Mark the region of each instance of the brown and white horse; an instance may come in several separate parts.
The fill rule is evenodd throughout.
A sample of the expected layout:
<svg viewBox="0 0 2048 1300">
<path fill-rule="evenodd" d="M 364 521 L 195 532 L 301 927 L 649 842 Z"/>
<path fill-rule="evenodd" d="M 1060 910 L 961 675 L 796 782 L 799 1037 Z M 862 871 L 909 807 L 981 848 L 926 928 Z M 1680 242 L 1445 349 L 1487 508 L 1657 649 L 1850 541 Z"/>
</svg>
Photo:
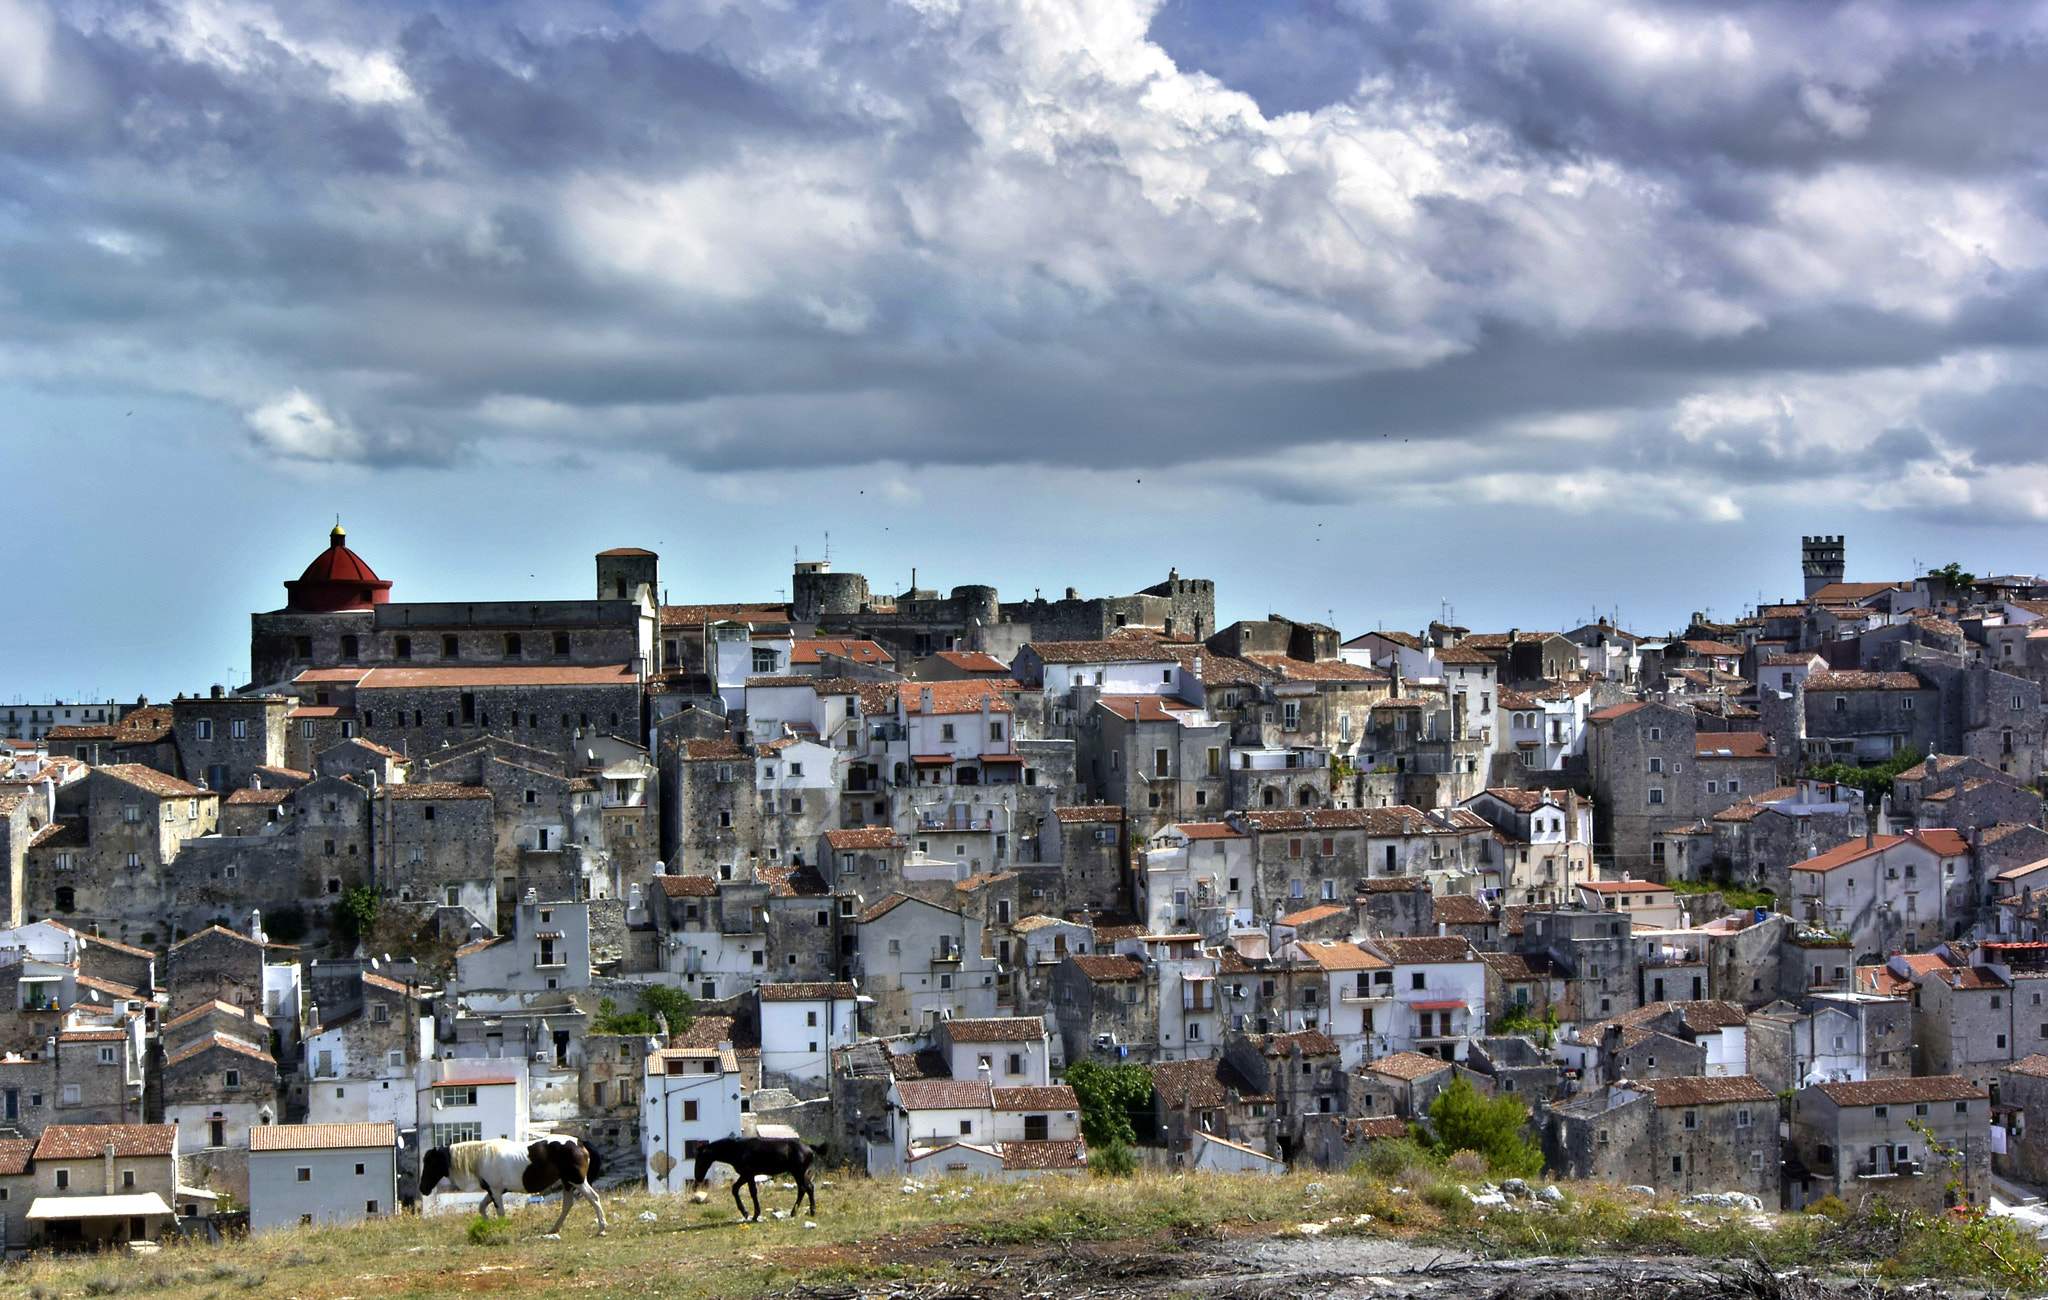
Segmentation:
<svg viewBox="0 0 2048 1300">
<path fill-rule="evenodd" d="M 562 1210 L 549 1235 L 559 1233 L 577 1196 L 586 1197 L 595 1209 L 599 1236 L 608 1230 L 605 1212 L 590 1182 L 603 1173 L 603 1159 L 585 1140 L 571 1137 L 550 1137 L 522 1143 L 504 1139 L 462 1142 L 431 1148 L 422 1157 L 419 1192 L 423 1198 L 445 1178 L 455 1191 L 485 1193 L 487 1205 L 495 1204 L 501 1217 L 509 1218 L 501 1199 L 504 1192 L 517 1189 L 538 1196 L 560 1183 L 563 1189 Z"/>
</svg>

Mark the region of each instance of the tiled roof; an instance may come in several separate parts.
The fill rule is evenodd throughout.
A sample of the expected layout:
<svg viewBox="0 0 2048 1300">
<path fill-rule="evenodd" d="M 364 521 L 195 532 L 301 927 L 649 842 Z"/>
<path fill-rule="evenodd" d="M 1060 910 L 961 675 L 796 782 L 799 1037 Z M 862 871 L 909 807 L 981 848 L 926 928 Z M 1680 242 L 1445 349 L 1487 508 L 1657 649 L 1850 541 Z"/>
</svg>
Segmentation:
<svg viewBox="0 0 2048 1300">
<path fill-rule="evenodd" d="M 1038 1170 L 1086 1168 L 1085 1145 L 1079 1140 L 1048 1140 L 1006 1141 L 997 1144 L 1005 1170 Z"/>
<path fill-rule="evenodd" d="M 95 1158 L 103 1155 L 110 1143 L 117 1157 L 175 1156 L 178 1126 L 167 1124 L 111 1124 L 106 1125 L 53 1125 L 45 1128 L 35 1143 L 34 1158 L 38 1160 Z"/>
<path fill-rule="evenodd" d="M 1047 1032 L 1044 1021 L 1035 1017 L 993 1017 L 995 1018 L 955 1019 L 945 1022 L 947 1034 L 953 1041 L 962 1043 L 1001 1042 L 1037 1042 L 1044 1038 Z"/>
<path fill-rule="evenodd" d="M 1364 1068 L 1368 1071 L 1411 1082 L 1449 1068 L 1452 1064 L 1439 1058 L 1410 1051 L 1405 1051 L 1367 1062 Z"/>
<path fill-rule="evenodd" d="M 744 760 L 752 758 L 751 751 L 730 738 L 721 737 L 710 739 L 697 738 L 681 740 L 678 746 L 678 755 L 685 761 Z"/>
<path fill-rule="evenodd" d="M 1470 809 L 1458 808 L 1437 811 L 1441 823 L 1418 809 L 1399 805 L 1385 808 L 1254 811 L 1242 813 L 1242 820 L 1261 832 L 1359 829 L 1374 837 L 1394 837 L 1406 835 L 1445 835 L 1490 832 L 1493 827 Z"/>
<path fill-rule="evenodd" d="M 660 622 L 663 627 L 689 627 L 722 622 L 789 622 L 791 610 L 788 604 L 754 603 L 664 606 L 660 610 Z"/>
<path fill-rule="evenodd" d="M 988 1082 L 978 1080 L 927 1079 L 913 1080 L 897 1079 L 895 1087 L 906 1109 L 964 1109 L 993 1108 L 992 1088 Z"/>
<path fill-rule="evenodd" d="M 1644 1080 L 1633 1085 L 1653 1092 L 1657 1107 L 1683 1107 L 1740 1102 L 1775 1103 L 1776 1096 L 1749 1074 L 1733 1076 L 1683 1076 Z"/>
<path fill-rule="evenodd" d="M 1188 714 L 1198 712 L 1194 708 L 1180 701 L 1157 696 L 1145 695 L 1141 696 L 1107 696 L 1098 699 L 1097 704 L 1126 721 L 1141 722 L 1163 722 L 1186 723 Z"/>
<path fill-rule="evenodd" d="M 216 1048 L 261 1061 L 267 1064 L 275 1064 L 269 1053 L 241 1039 L 223 1033 L 215 1032 L 189 1042 L 165 1059 L 165 1065 L 175 1065 Z"/>
<path fill-rule="evenodd" d="M 1064 1085 L 999 1088 L 993 1090 L 995 1108 L 1000 1111 L 1067 1110 L 1078 1110 L 1078 1102 L 1073 1089 L 1065 1084 Z"/>
<path fill-rule="evenodd" d="M 1438 924 L 1469 925 L 1482 925 L 1491 924 L 1496 920 L 1487 905 L 1477 897 L 1465 894 L 1447 894 L 1432 897 L 1433 921 Z"/>
<path fill-rule="evenodd" d="M 653 877 L 653 885 L 668 897 L 716 897 L 718 881 L 708 876 L 675 875 L 662 875 Z"/>
<path fill-rule="evenodd" d="M 856 828 L 828 830 L 824 833 L 828 844 L 833 850 L 886 849 L 902 847 L 904 842 L 890 826 L 865 826 Z"/>
<path fill-rule="evenodd" d="M 1907 841 L 1905 835 L 1868 838 L 1852 840 L 1814 857 L 1790 863 L 1789 870 L 1797 872 L 1827 872 L 1849 864 Z"/>
<path fill-rule="evenodd" d="M 1494 657 L 1468 645 L 1460 645 L 1433 651 L 1432 655 L 1439 663 L 1455 666 L 1459 665 L 1493 667 L 1496 662 Z"/>
<path fill-rule="evenodd" d="M 857 997 L 859 992 L 851 982 L 795 982 L 764 984 L 759 989 L 760 999 L 764 1002 L 811 1001 L 834 999 L 845 1000 Z"/>
<path fill-rule="evenodd" d="M 1009 666 L 988 653 L 976 651 L 939 651 L 937 657 L 959 670 L 984 673 L 995 672 L 1007 674 L 1010 670 Z"/>
<path fill-rule="evenodd" d="M 926 691 L 932 695 L 931 716 L 981 713 L 985 700 L 990 713 L 1013 713 L 1013 706 L 1004 693 L 1021 689 L 1013 681 L 972 679 L 956 681 L 908 682 L 897 684 L 905 715 L 921 716 L 925 714 L 923 698 Z"/>
<path fill-rule="evenodd" d="M 1144 975 L 1144 967 L 1135 959 L 1126 955 L 1096 955 L 1069 956 L 1068 960 L 1072 962 L 1093 982 L 1142 979 Z"/>
<path fill-rule="evenodd" d="M 1227 1103 L 1232 1089 L 1225 1081 L 1227 1067 L 1221 1057 L 1155 1063 L 1148 1066 L 1155 1091 L 1171 1111 L 1186 1107 L 1203 1108 L 1220 1107 Z"/>
<path fill-rule="evenodd" d="M 920 901 L 900 892 L 893 892 L 866 908 L 861 914 L 859 920 L 864 924 L 874 922 L 905 903 Z"/>
<path fill-rule="evenodd" d="M 1730 757 L 1747 758 L 1770 757 L 1772 753 L 1769 736 L 1756 732 L 1697 732 L 1695 738 L 1695 754 L 1698 759 L 1709 759 Z"/>
<path fill-rule="evenodd" d="M 1340 1051 L 1334 1041 L 1319 1030 L 1305 1030 L 1288 1033 L 1252 1034 L 1245 1036 L 1265 1056 L 1277 1058 L 1289 1057 L 1297 1048 L 1304 1057 L 1335 1055 Z"/>
<path fill-rule="evenodd" d="M 240 788 L 231 792 L 226 799 L 227 806 L 253 806 L 281 804 L 289 799 L 293 792 L 285 789 L 269 788 Z"/>
<path fill-rule="evenodd" d="M 1921 690 L 1932 689 L 1913 672 L 1822 671 L 1811 674 L 1804 683 L 1809 693 L 1832 691 L 1880 690 Z"/>
<path fill-rule="evenodd" d="M 1178 823 L 1168 827 L 1191 840 L 1212 840 L 1247 837 L 1226 822 L 1210 822 Z"/>
<path fill-rule="evenodd" d="M 946 1057 L 934 1047 L 927 1046 L 914 1052 L 886 1055 L 892 1076 L 897 1080 L 951 1079 L 950 1065 Z"/>
<path fill-rule="evenodd" d="M 481 689 L 538 686 L 636 686 L 638 682 L 630 664 L 596 665 L 475 665 L 371 669 L 358 684 L 358 690 L 471 687 Z"/>
<path fill-rule="evenodd" d="M 224 937 L 238 943 L 256 947 L 262 947 L 256 940 L 215 923 L 173 944 L 170 951 L 175 954 L 178 950 L 201 941 Z"/>
<path fill-rule="evenodd" d="M 1125 811 L 1121 805 L 1102 805 L 1055 807 L 1053 813 L 1056 819 L 1062 822 L 1088 823 L 1093 822 L 1123 822 Z"/>
<path fill-rule="evenodd" d="M 97 771 L 161 797 L 176 798 L 196 797 L 208 793 L 193 785 L 172 776 L 138 764 L 113 764 L 100 767 Z"/>
<path fill-rule="evenodd" d="M 816 664 L 821 662 L 821 656 L 827 653 L 856 663 L 873 664 L 891 662 L 891 656 L 879 645 L 869 640 L 834 638 L 815 638 L 793 640 L 790 656 L 791 664 Z"/>
<path fill-rule="evenodd" d="M 1908 836 L 1943 857 L 1964 856 L 1970 852 L 1969 844 L 1960 831 L 1945 827 L 1936 827 L 1906 831 Z"/>
<path fill-rule="evenodd" d="M 1857 992 L 1887 996 L 1909 996 L 1914 987 L 1913 981 L 1897 974 L 1884 965 L 1857 966 L 1855 974 L 1854 988 Z"/>
<path fill-rule="evenodd" d="M 474 955 L 488 950 L 498 945 L 513 942 L 509 936 L 494 936 L 475 941 L 458 948 L 454 955 L 458 958 Z"/>
<path fill-rule="evenodd" d="M 1103 641 L 1053 641 L 1028 643 L 1026 648 L 1035 653 L 1041 662 L 1048 664 L 1079 663 L 1156 663 L 1173 662 L 1176 656 L 1161 649 L 1157 641 L 1135 638 Z"/>
<path fill-rule="evenodd" d="M 1600 894 L 1643 893 L 1648 894 L 1673 892 L 1668 885 L 1647 881 L 1586 881 L 1579 883 L 1578 888 L 1591 890 Z"/>
<path fill-rule="evenodd" d="M 1281 918 L 1280 924 L 1299 927 L 1334 916 L 1346 914 L 1348 909 L 1338 905 L 1325 904 L 1305 909 Z"/>
<path fill-rule="evenodd" d="M 1699 1033 L 1747 1025 L 1748 1014 L 1737 1004 L 1713 1000 L 1653 1002 L 1604 1021 L 1593 1022 L 1581 1027 L 1581 1038 L 1598 1038 L 1608 1026 L 1633 1027 L 1646 1025 L 1674 1012 L 1689 1031 Z"/>
<path fill-rule="evenodd" d="M 1563 807 L 1565 801 L 1563 792 L 1546 789 L 1524 789 L 1512 787 L 1489 787 L 1483 792 L 1521 812 L 1530 812 L 1545 806 Z"/>
<path fill-rule="evenodd" d="M 1468 940 L 1460 936 L 1422 936 L 1418 937 L 1378 937 L 1367 941 L 1398 964 L 1430 964 L 1475 961 L 1478 957 Z"/>
<path fill-rule="evenodd" d="M 1328 681 L 1364 683 L 1377 683 L 1389 680 L 1387 674 L 1379 670 L 1341 661 L 1309 662 L 1283 655 L 1254 653 L 1243 656 L 1248 660 L 1271 670 L 1286 681 Z"/>
<path fill-rule="evenodd" d="M 1303 957 L 1313 962 L 1326 971 L 1385 969 L 1389 965 L 1385 960 L 1353 943 L 1307 943 L 1296 945 Z"/>
<path fill-rule="evenodd" d="M 2031 1077 L 2048 1079 L 2048 1056 L 2037 1053 L 2003 1067 L 2006 1072 L 2022 1074 Z"/>
<path fill-rule="evenodd" d="M 435 801 L 490 800 L 493 796 L 487 787 L 451 782 L 423 782 L 383 786 L 382 791 L 389 799 L 401 801 Z"/>
<path fill-rule="evenodd" d="M 1924 1077 L 1814 1084 L 1837 1105 L 1846 1106 L 1881 1105 L 1983 1099 L 1988 1095 L 1962 1076 L 1930 1076 Z"/>
<path fill-rule="evenodd" d="M 1365 1140 L 1399 1139 L 1409 1136 L 1410 1128 L 1408 1122 L 1397 1117 L 1381 1116 L 1347 1121 L 1347 1134 Z"/>
<path fill-rule="evenodd" d="M 389 1121 L 378 1122 L 277 1125 L 260 1125 L 249 1128 L 249 1150 L 253 1152 L 377 1148 L 394 1148 L 396 1144 L 395 1125 Z"/>
<path fill-rule="evenodd" d="M 1681 642 L 1689 652 L 1696 656 L 1711 657 L 1740 657 L 1744 652 L 1743 648 L 1712 640 L 1688 640 Z"/>
<path fill-rule="evenodd" d="M 2002 989 L 2008 986 L 1990 967 L 1978 965 L 1961 968 L 1945 968 L 1932 972 L 1935 978 L 1939 978 L 1955 989 L 1962 991 L 1980 991 Z"/>
<path fill-rule="evenodd" d="M 243 1008 L 214 998 L 203 1002 L 163 1024 L 163 1029 L 176 1029 L 187 1023 L 206 1016 L 216 1014 L 227 1015 L 239 1020 L 249 1020 L 249 1013 Z"/>
<path fill-rule="evenodd" d="M 0 1139 L 0 1176 L 14 1176 L 26 1173 L 38 1141 L 31 1139 Z"/>
</svg>

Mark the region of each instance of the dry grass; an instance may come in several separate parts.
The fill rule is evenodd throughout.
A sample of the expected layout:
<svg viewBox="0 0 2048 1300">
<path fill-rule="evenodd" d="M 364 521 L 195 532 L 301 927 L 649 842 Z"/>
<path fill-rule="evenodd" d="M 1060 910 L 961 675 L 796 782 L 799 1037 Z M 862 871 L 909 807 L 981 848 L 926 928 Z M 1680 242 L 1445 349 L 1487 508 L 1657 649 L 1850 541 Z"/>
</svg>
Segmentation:
<svg viewBox="0 0 2048 1300">
<path fill-rule="evenodd" d="M 587 1206 L 575 1209 L 559 1242 L 537 1236 L 554 1220 L 555 1203 L 516 1212 L 509 1240 L 473 1239 L 466 1216 L 400 1217 L 354 1227 L 292 1229 L 222 1246 L 172 1245 L 147 1258 L 32 1258 L 0 1272 L 0 1295 L 42 1300 L 149 1293 L 172 1300 L 223 1300 L 259 1296 L 336 1300 L 516 1293 L 522 1300 L 589 1295 L 710 1299 L 892 1280 L 939 1282 L 958 1277 L 963 1254 L 1055 1244 L 1064 1251 L 1097 1243 L 1141 1243 L 1164 1253 L 1195 1240 L 1293 1233 L 1305 1222 L 1331 1224 L 1325 1231 L 1415 1237 L 1496 1255 L 1623 1252 L 1764 1258 L 1773 1261 L 1820 1263 L 1829 1222 L 1816 1216 L 1772 1216 L 1772 1229 L 1761 1232 L 1737 1215 L 1686 1216 L 1631 1200 L 1611 1188 L 1573 1187 L 1563 1209 L 1550 1214 L 1475 1212 L 1442 1168 L 1422 1165 L 1376 1174 L 1300 1174 L 1277 1178 L 1184 1175 L 1019 1185 L 943 1182 L 904 1196 L 899 1182 L 837 1179 L 820 1193 L 821 1214 L 810 1228 L 801 1219 L 741 1224 L 727 1199 L 700 1206 L 682 1198 L 622 1192 L 607 1196 L 611 1235 L 598 1240 Z M 779 1189 L 763 1203 L 786 1209 L 794 1193 Z"/>
</svg>

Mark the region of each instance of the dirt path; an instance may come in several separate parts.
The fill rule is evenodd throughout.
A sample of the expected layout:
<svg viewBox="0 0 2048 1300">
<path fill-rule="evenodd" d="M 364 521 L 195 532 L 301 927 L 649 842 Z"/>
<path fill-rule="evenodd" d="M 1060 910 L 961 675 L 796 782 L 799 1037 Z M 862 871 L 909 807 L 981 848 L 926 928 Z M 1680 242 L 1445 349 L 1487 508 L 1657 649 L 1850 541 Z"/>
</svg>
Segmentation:
<svg viewBox="0 0 2048 1300">
<path fill-rule="evenodd" d="M 1755 1266 L 1681 1258 L 1572 1257 L 1491 1261 L 1394 1239 L 1349 1235 L 1106 1243 L 1059 1243 L 1018 1247 L 973 1245 L 956 1240 L 919 1242 L 902 1252 L 878 1252 L 882 1258 L 940 1276 L 930 1280 L 885 1280 L 789 1290 L 788 1300 L 1180 1300 L 1583 1300 L 1874 1300 L 1885 1292 L 1867 1282 L 1773 1275 Z M 1914 1300 L 1948 1300 L 1952 1293 L 1930 1285 L 1912 1289 Z"/>
</svg>

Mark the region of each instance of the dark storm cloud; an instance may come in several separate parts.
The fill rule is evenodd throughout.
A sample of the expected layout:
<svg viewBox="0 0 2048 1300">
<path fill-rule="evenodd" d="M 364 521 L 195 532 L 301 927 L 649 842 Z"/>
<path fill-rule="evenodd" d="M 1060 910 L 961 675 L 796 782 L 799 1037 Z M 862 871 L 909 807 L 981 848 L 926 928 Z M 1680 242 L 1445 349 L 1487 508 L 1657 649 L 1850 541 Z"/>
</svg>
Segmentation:
<svg viewBox="0 0 2048 1300">
<path fill-rule="evenodd" d="M 918 466 L 1023 463 L 1232 476 L 1291 500 L 1343 499 L 1371 478 L 1437 492 L 1511 479 L 1637 483 L 1625 506 L 1675 485 L 1728 511 L 1750 491 L 1863 483 L 1910 462 L 1966 494 L 1992 464 L 2030 475 L 2048 458 L 2023 413 L 2039 389 L 2048 244 L 2039 174 L 2048 107 L 2042 35 L 1998 7 L 1324 1 L 1252 7 L 1206 0 L 746 7 L 304 5 L 198 0 L 106 7 L 0 0 L 0 37 L 16 54 L 0 83 L 0 363 L 39 384 L 150 386 L 236 410 L 256 455 L 291 463 L 450 464 L 497 440 L 580 458 L 641 452 L 724 473 L 887 462 Z"/>
</svg>

